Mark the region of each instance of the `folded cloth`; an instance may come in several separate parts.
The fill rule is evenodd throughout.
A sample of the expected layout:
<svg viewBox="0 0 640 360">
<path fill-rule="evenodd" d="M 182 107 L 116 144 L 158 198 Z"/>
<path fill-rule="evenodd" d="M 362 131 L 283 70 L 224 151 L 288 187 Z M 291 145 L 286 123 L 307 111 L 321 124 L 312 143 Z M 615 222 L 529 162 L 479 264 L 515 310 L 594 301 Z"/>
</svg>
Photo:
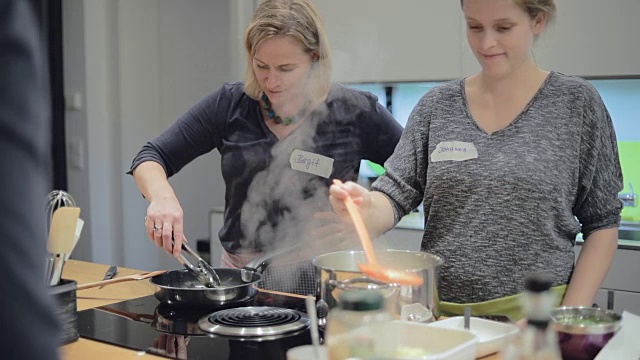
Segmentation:
<svg viewBox="0 0 640 360">
<path fill-rule="evenodd" d="M 442 315 L 449 316 L 455 316 L 464 315 L 464 307 L 470 307 L 472 312 L 472 316 L 501 315 L 507 316 L 514 322 L 520 320 L 523 316 L 519 299 L 521 294 L 514 295 L 478 303 L 460 304 L 456 303 L 442 302 L 439 303 L 439 310 Z M 551 290 L 556 296 L 558 306 L 561 303 L 567 288 L 566 284 L 560 286 L 552 287 Z"/>
</svg>

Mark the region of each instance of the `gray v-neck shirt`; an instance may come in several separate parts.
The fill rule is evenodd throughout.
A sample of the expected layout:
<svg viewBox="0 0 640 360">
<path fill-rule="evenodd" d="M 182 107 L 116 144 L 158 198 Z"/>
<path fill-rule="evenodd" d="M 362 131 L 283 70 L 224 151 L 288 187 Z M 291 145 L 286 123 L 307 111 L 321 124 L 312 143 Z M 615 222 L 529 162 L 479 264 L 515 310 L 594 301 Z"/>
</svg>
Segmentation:
<svg viewBox="0 0 640 360">
<path fill-rule="evenodd" d="M 586 238 L 596 230 L 619 226 L 622 205 L 616 194 L 623 188 L 615 134 L 611 119 L 597 91 L 585 79 L 552 72 L 529 103 L 513 122 L 505 128 L 490 134 L 479 128 L 469 112 L 462 79 L 445 83 L 430 90 L 414 108 L 396 151 L 385 164 L 387 172 L 373 184 L 373 188 L 384 193 L 391 199 L 396 221 L 423 202 L 426 222 L 421 249 L 443 256 L 445 261 L 440 273 L 439 293 L 441 300 L 459 303 L 481 302 L 522 292 L 525 277 L 531 272 L 544 270 L 552 274 L 555 285 L 567 284 L 574 266 L 573 246 L 579 231 Z"/>
</svg>

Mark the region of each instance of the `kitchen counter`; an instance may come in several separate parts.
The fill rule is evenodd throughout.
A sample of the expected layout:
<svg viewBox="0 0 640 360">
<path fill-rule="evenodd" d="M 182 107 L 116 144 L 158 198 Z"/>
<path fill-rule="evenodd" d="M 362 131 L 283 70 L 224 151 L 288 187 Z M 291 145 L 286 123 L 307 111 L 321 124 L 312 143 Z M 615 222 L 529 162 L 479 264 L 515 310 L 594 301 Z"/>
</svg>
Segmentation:
<svg viewBox="0 0 640 360">
<path fill-rule="evenodd" d="M 154 288 L 147 280 L 142 281 L 129 281 L 106 286 L 101 289 L 97 288 L 88 289 L 77 292 L 77 305 L 78 311 L 154 294 Z M 82 338 L 74 342 L 61 347 L 62 359 L 76 360 L 85 359 L 99 360 L 128 359 L 166 359 L 166 358 Z M 65 265 L 62 278 L 75 280 L 80 284 L 98 281 L 102 279 L 109 265 L 105 265 L 73 260 L 69 260 Z M 116 277 L 120 277 L 137 273 L 141 271 L 119 267 Z"/>
<path fill-rule="evenodd" d="M 399 223 L 394 227 L 397 229 L 414 230 L 418 230 L 422 232 L 424 229 L 424 214 L 421 212 L 411 212 L 401 219 Z M 618 242 L 618 248 L 623 249 L 636 250 L 640 250 L 640 241 L 633 240 L 629 240 L 621 238 Z M 577 245 L 582 245 L 584 241 L 583 240 L 580 233 L 576 239 Z"/>
<path fill-rule="evenodd" d="M 78 311 L 154 294 L 154 288 L 147 280 L 142 281 L 129 281 L 106 286 L 101 289 L 95 288 L 79 291 L 77 295 L 77 303 Z M 73 360 L 88 359 L 96 360 L 129 359 L 166 359 L 166 358 L 82 338 L 74 342 L 61 347 L 61 354 L 63 359 Z M 76 280 L 80 284 L 101 280 L 109 266 L 105 265 L 73 260 L 69 260 L 64 267 L 63 278 Z M 141 271 L 119 267 L 116 278 L 141 272 Z M 481 358 L 483 360 L 500 360 L 499 356 L 495 354 Z"/>
</svg>

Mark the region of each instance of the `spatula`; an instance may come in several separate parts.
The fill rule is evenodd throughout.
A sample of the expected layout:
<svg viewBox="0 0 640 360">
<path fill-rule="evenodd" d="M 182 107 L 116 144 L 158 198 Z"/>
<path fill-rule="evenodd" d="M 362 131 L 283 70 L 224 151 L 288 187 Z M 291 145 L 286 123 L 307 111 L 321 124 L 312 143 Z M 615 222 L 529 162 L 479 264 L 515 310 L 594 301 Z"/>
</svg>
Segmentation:
<svg viewBox="0 0 640 360">
<path fill-rule="evenodd" d="M 344 200 L 346 208 L 352 219 L 363 248 L 368 263 L 362 263 L 358 264 L 359 268 L 363 274 L 373 279 L 376 279 L 388 283 L 395 283 L 403 285 L 419 286 L 423 284 L 423 280 L 420 276 L 404 271 L 391 269 L 381 266 L 377 261 L 372 243 L 364 222 L 357 207 L 352 198 L 348 195 Z M 334 179 L 333 182 L 337 185 L 343 185 L 340 180 Z"/>
<path fill-rule="evenodd" d="M 47 251 L 55 256 L 52 274 L 49 280 L 49 285 L 55 285 L 59 282 L 66 254 L 70 253 L 73 248 L 75 241 L 75 234 L 80 212 L 80 208 L 76 207 L 60 207 L 53 212 L 47 244 Z"/>
<path fill-rule="evenodd" d="M 74 235 L 74 241 L 72 246 L 68 253 L 65 254 L 65 261 L 69 260 L 71 254 L 75 248 L 80 237 L 83 228 L 84 222 L 81 218 L 78 218 L 78 219 Z"/>
<path fill-rule="evenodd" d="M 47 248 L 48 252 L 55 254 L 67 254 L 71 248 L 72 250 L 75 240 L 75 234 L 80 212 L 80 207 L 60 207 L 54 212 L 48 237 Z"/>
</svg>

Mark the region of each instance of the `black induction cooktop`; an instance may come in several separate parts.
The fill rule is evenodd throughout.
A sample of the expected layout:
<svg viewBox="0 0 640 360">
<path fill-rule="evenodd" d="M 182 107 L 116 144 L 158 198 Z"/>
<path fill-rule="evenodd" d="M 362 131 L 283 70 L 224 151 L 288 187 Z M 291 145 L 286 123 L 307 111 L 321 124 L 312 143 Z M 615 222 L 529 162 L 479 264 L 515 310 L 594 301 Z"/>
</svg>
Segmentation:
<svg viewBox="0 0 640 360">
<path fill-rule="evenodd" d="M 161 303 L 153 295 L 78 312 L 78 324 L 80 336 L 89 339 L 174 359 L 204 359 L 281 360 L 286 359 L 286 351 L 293 347 L 311 343 L 309 326 L 295 327 L 290 331 L 282 334 L 265 336 L 215 335 L 202 330 L 198 323 L 201 319 L 209 317 L 214 313 L 232 308 L 253 309 L 264 309 L 264 306 L 292 308 L 301 313 L 303 303 L 286 301 L 279 299 L 259 296 L 253 299 L 223 307 L 214 307 L 178 306 Z"/>
</svg>

